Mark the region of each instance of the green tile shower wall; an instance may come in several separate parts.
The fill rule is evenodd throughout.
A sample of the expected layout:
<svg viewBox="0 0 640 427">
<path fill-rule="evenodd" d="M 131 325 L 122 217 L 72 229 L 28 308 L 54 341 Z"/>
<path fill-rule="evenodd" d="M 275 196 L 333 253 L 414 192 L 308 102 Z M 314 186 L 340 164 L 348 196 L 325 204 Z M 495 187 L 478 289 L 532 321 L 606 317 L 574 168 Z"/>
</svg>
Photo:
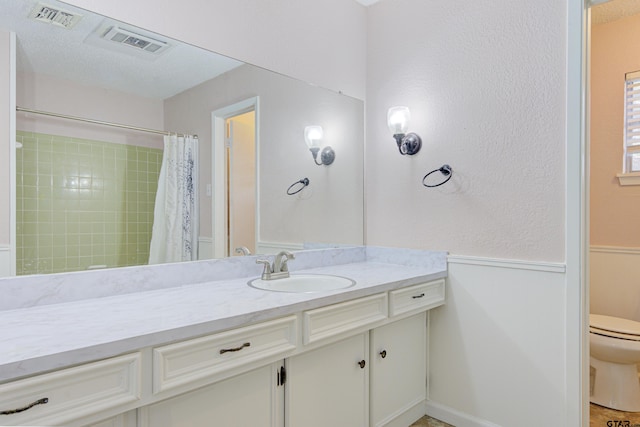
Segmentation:
<svg viewBox="0 0 640 427">
<path fill-rule="evenodd" d="M 155 197 L 163 150 L 66 137 L 18 131 L 16 141 L 22 143 L 22 148 L 17 150 L 17 210 L 16 221 L 17 243 L 17 274 L 47 273 L 84 270 L 92 266 L 114 267 L 146 264 L 148 260 Z"/>
</svg>

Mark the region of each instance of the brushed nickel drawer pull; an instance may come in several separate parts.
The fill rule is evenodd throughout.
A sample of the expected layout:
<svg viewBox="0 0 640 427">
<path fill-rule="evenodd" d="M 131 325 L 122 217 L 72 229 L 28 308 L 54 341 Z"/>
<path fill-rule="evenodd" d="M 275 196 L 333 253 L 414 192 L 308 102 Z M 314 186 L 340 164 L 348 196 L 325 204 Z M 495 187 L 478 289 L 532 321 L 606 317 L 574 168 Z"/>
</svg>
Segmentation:
<svg viewBox="0 0 640 427">
<path fill-rule="evenodd" d="M 24 407 L 16 409 L 3 411 L 0 411 L 0 415 L 9 415 L 22 412 L 32 408 L 33 407 L 37 405 L 44 404 L 48 403 L 49 399 L 45 397 L 38 400 Z"/>
<path fill-rule="evenodd" d="M 251 343 L 247 342 L 238 347 L 229 349 L 222 349 L 220 350 L 220 354 L 223 354 L 229 352 L 236 352 L 241 350 L 246 347 L 250 347 Z"/>
<path fill-rule="evenodd" d="M 413 299 L 416 299 L 421 298 L 425 296 L 425 293 L 421 293 L 421 294 L 416 296 L 412 296 Z"/>
</svg>

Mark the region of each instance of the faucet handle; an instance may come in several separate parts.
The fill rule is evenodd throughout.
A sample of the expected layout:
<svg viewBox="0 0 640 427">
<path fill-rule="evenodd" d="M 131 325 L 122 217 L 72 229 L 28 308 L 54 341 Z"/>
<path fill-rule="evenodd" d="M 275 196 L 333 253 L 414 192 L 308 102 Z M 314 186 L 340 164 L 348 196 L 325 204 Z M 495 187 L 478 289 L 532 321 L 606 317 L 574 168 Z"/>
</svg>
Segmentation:
<svg viewBox="0 0 640 427">
<path fill-rule="evenodd" d="M 274 273 L 283 272 L 288 273 L 288 268 L 287 261 L 290 260 L 295 259 L 295 254 L 285 250 L 278 253 L 275 258 L 273 270 Z"/>
<path fill-rule="evenodd" d="M 245 256 L 251 255 L 251 251 L 246 247 L 244 246 L 239 247 L 235 248 L 235 253 Z"/>
<path fill-rule="evenodd" d="M 262 274 L 262 278 L 264 279 L 269 278 L 271 274 L 273 271 L 270 261 L 267 259 L 256 259 L 256 264 L 264 264 L 264 269 Z"/>
</svg>

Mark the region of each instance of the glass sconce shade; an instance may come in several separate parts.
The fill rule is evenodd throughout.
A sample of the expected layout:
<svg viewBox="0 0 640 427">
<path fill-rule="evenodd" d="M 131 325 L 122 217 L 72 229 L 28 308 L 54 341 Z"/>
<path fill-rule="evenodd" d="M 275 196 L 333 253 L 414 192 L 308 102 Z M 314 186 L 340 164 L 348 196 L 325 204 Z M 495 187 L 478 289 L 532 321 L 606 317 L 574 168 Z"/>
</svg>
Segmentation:
<svg viewBox="0 0 640 427">
<path fill-rule="evenodd" d="M 320 148 L 320 142 L 323 137 L 323 130 L 321 126 L 306 126 L 304 132 L 305 141 L 309 149 L 316 148 Z"/>
<path fill-rule="evenodd" d="M 331 147 L 327 146 L 321 149 L 320 144 L 323 138 L 323 128 L 320 126 L 306 126 L 304 132 L 305 141 L 311 153 L 315 163 L 318 165 L 330 165 L 335 160 L 335 152 Z"/>
<path fill-rule="evenodd" d="M 408 129 L 408 125 L 410 118 L 410 112 L 408 107 L 404 106 L 395 106 L 397 107 L 392 107 L 388 110 L 387 117 L 388 126 L 393 135 L 400 134 L 405 134 Z"/>
<path fill-rule="evenodd" d="M 397 106 L 389 108 L 387 115 L 387 124 L 397 144 L 400 154 L 405 155 L 414 155 L 421 149 L 421 139 L 416 133 L 407 133 L 410 116 L 410 111 L 408 107 L 404 106 Z"/>
</svg>

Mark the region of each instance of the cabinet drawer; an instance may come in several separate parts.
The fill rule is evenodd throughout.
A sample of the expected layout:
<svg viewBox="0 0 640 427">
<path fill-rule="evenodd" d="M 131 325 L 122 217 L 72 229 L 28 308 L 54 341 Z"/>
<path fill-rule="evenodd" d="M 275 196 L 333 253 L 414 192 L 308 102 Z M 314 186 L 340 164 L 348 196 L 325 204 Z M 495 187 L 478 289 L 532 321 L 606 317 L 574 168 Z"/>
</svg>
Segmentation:
<svg viewBox="0 0 640 427">
<path fill-rule="evenodd" d="M 341 333 L 359 328 L 387 318 L 388 316 L 388 300 L 386 292 L 375 295 L 304 312 L 303 318 L 304 320 L 303 340 L 304 344 L 312 343 Z"/>
<path fill-rule="evenodd" d="M 275 356 L 280 356 L 296 349 L 296 315 L 288 317 L 228 331 L 208 336 L 155 348 L 153 352 L 154 365 L 153 372 L 153 394 L 163 392 L 190 383 L 199 386 L 229 376 L 230 371 L 247 365 L 247 369 L 253 368 L 250 364 Z"/>
<path fill-rule="evenodd" d="M 58 371 L 0 385 L 0 411 L 8 411 L 26 407 L 41 399 L 47 399 L 46 403 L 36 405 L 25 411 L 7 415 L 0 415 L 0 425 L 65 425 L 72 421 L 109 409 L 138 400 L 140 396 L 141 380 L 140 367 L 141 357 L 140 352 Z"/>
<path fill-rule="evenodd" d="M 425 310 L 443 304 L 445 297 L 445 283 L 443 278 L 439 280 L 412 286 L 390 292 L 390 314 L 392 317 L 419 309 Z"/>
</svg>

